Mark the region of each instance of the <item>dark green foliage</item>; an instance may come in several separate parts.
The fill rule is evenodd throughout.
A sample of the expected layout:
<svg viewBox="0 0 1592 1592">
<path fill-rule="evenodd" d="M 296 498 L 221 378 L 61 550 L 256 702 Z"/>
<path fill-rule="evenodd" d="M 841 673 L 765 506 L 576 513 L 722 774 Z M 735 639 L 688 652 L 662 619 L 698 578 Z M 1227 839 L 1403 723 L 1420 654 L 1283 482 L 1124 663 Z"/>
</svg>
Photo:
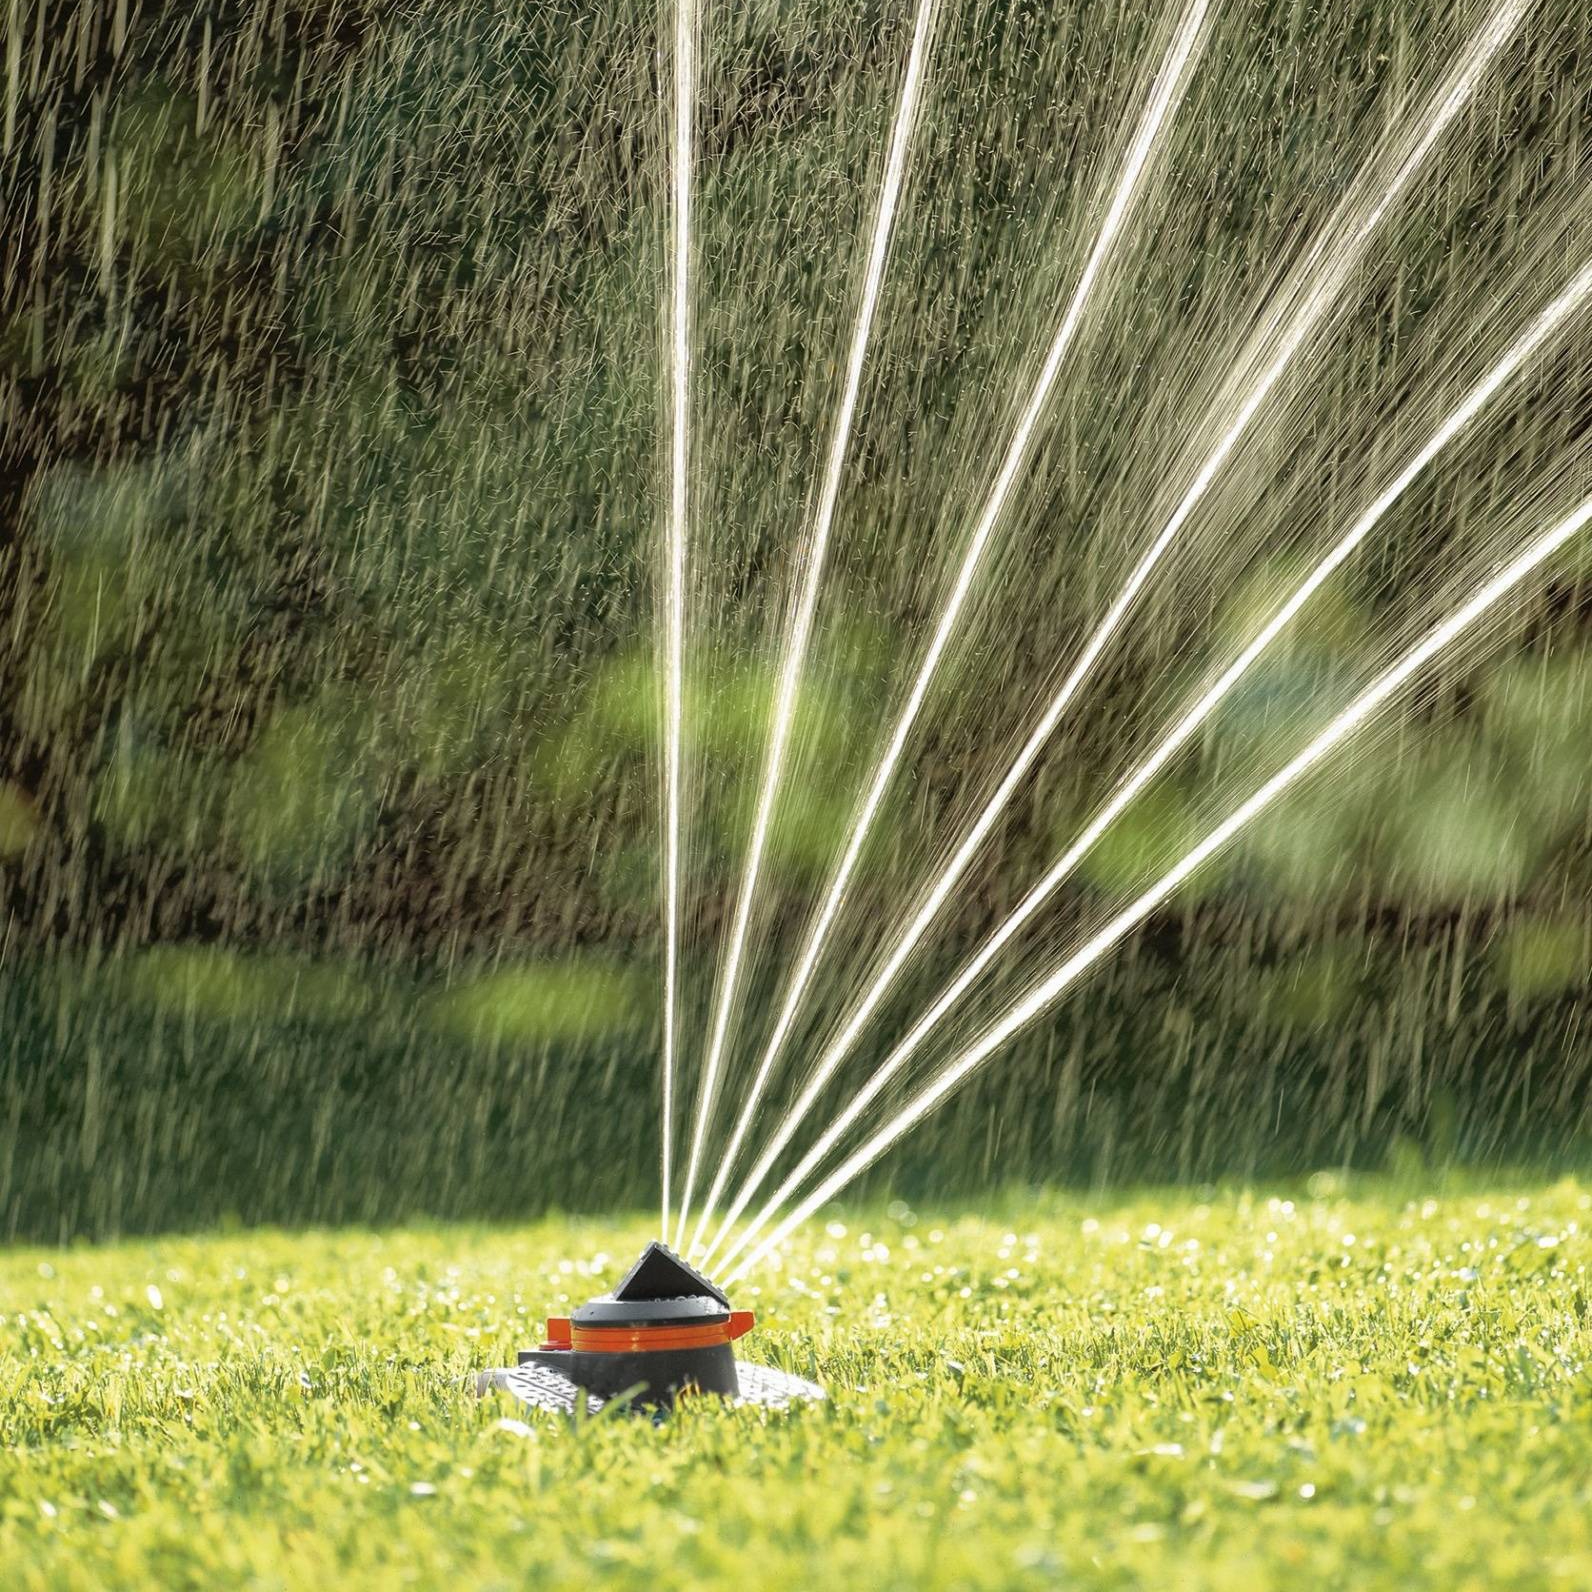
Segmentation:
<svg viewBox="0 0 1592 1592">
<path fill-rule="evenodd" d="M 645 1196 L 651 1176 L 658 998 L 655 614 L 662 201 L 655 9 L 336 4 L 65 7 L 29 0 L 8 12 L 0 361 L 0 1232 L 56 1235 L 199 1221 L 484 1211 Z M 1461 1153 L 1569 1152 L 1587 1133 L 1580 1053 L 1592 884 L 1592 657 L 1582 563 L 1510 618 L 1507 648 L 1461 659 L 1346 766 L 1301 792 L 1154 922 L 1143 944 L 905 1152 L 902 1177 L 1216 1171 L 1380 1156 L 1449 1109 Z M 1336 19 L 1261 0 L 1225 17 L 1156 193 L 1081 357 L 865 863 L 813 1029 L 841 1010 L 1150 530 L 1150 509 L 1198 456 L 1224 371 L 1298 240 L 1326 219 L 1389 115 L 1444 64 L 1473 17 L 1363 3 Z M 888 289 L 757 935 L 766 1002 L 840 845 L 1055 304 L 1073 279 L 1160 26 L 1149 10 L 979 4 L 946 7 L 942 61 Z M 1417 213 L 1368 269 L 1276 430 L 1261 437 L 1035 774 L 914 975 L 917 996 L 1011 905 L 1199 684 L 1232 653 L 1441 408 L 1469 342 L 1492 349 L 1583 240 L 1582 10 L 1551 3 Z M 699 250 L 698 556 L 693 576 L 690 996 L 702 1005 L 748 827 L 804 510 L 823 445 L 906 11 L 800 2 L 723 8 L 706 36 Z M 1334 587 L 1084 864 L 1005 986 L 1177 856 L 1551 498 L 1548 466 L 1583 436 L 1585 359 L 1574 350 L 1534 375 L 1530 401 L 1395 517 L 1369 565 Z"/>
</svg>

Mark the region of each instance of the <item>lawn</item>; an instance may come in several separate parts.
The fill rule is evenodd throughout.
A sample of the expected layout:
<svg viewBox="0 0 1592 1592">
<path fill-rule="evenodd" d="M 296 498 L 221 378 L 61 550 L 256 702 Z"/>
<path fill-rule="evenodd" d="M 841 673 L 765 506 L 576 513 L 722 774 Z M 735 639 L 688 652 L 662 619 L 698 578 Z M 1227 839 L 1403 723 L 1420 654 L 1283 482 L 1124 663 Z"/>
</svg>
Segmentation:
<svg viewBox="0 0 1592 1592">
<path fill-rule="evenodd" d="M 1343 1586 L 1368 1587 L 1592 1586 L 1592 1192 L 1577 1183 L 1454 1191 L 1431 1198 L 1321 1178 L 1277 1196 L 1231 1193 L 1010 1199 L 988 1215 L 867 1211 L 812 1230 L 760 1292 L 740 1291 L 761 1322 L 743 1349 L 822 1378 L 830 1403 L 778 1416 L 701 1401 L 662 1425 L 609 1414 L 577 1428 L 471 1392 L 474 1369 L 509 1361 L 547 1312 L 613 1283 L 648 1233 L 640 1221 L 206 1236 L 0 1256 L 0 1584 L 13 1589 L 137 1587 L 688 1587 Z"/>
</svg>

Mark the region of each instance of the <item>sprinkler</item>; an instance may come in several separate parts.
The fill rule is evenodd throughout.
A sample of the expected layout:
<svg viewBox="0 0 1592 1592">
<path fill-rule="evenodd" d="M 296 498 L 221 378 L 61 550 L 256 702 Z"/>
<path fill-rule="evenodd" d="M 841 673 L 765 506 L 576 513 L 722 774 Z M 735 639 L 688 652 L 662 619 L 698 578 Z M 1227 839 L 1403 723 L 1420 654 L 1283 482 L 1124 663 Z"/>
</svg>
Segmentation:
<svg viewBox="0 0 1592 1592">
<path fill-rule="evenodd" d="M 583 1396 L 589 1412 L 614 1399 L 634 1409 L 668 1410 L 682 1393 L 711 1394 L 743 1402 L 775 1406 L 824 1397 L 818 1385 L 774 1369 L 736 1360 L 731 1345 L 754 1327 L 753 1312 L 733 1309 L 723 1290 L 661 1243 L 652 1241 L 615 1290 L 584 1303 L 568 1317 L 549 1317 L 543 1344 L 520 1351 L 516 1368 L 487 1372 L 481 1388 L 498 1387 L 533 1407 L 574 1412 Z"/>
</svg>

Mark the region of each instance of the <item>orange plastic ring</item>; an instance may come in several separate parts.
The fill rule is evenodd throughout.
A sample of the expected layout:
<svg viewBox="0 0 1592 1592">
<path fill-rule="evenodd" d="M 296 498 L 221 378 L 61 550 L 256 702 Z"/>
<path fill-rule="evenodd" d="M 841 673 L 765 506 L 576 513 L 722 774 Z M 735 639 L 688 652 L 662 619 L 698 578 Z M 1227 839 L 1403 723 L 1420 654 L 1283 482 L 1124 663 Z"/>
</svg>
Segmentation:
<svg viewBox="0 0 1592 1592">
<path fill-rule="evenodd" d="M 734 1341 L 750 1330 L 755 1322 L 754 1312 L 732 1310 L 728 1320 L 689 1326 L 628 1326 L 606 1327 L 576 1325 L 567 1318 L 549 1318 L 545 1347 L 603 1353 L 659 1351 L 709 1347 Z"/>
</svg>

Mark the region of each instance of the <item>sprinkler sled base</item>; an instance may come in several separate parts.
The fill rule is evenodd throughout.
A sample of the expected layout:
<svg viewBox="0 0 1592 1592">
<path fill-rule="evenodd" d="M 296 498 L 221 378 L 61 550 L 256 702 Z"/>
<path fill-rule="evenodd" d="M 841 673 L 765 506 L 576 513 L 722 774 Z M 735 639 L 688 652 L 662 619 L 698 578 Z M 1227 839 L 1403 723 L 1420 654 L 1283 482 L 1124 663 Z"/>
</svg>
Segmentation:
<svg viewBox="0 0 1592 1592">
<path fill-rule="evenodd" d="M 666 1411 L 684 1394 L 714 1394 L 738 1402 L 779 1407 L 825 1397 L 817 1384 L 781 1371 L 736 1360 L 730 1344 L 752 1330 L 753 1313 L 733 1309 L 721 1289 L 662 1244 L 654 1241 L 611 1294 L 586 1302 L 570 1316 L 549 1318 L 545 1342 L 520 1352 L 517 1367 L 482 1374 L 479 1390 L 502 1389 L 532 1407 L 572 1413 L 583 1406 L 590 1413 L 615 1399 L 636 1410 Z"/>
</svg>

